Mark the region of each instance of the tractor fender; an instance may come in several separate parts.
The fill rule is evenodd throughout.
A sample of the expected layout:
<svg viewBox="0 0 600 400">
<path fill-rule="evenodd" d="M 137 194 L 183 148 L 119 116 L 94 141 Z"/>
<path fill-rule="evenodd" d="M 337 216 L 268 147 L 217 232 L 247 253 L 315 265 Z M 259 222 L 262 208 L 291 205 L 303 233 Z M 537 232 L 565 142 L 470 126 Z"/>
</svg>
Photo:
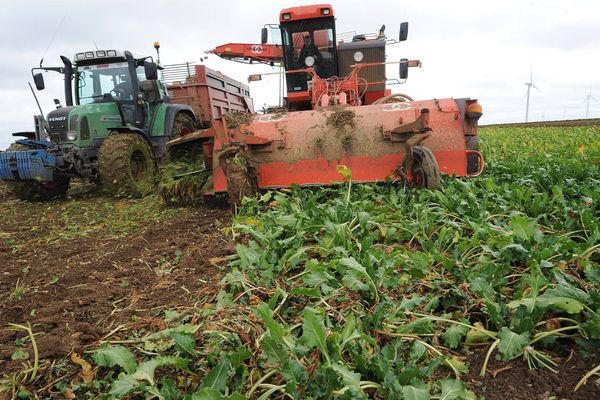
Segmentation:
<svg viewBox="0 0 600 400">
<path fill-rule="evenodd" d="M 152 148 L 152 142 L 150 138 L 146 132 L 138 128 L 130 126 L 119 126 L 121 127 L 112 128 L 112 132 L 108 134 L 110 135 L 109 136 L 114 134 L 117 133 L 129 133 L 136 134 L 140 135 Z"/>
<path fill-rule="evenodd" d="M 166 144 L 168 140 L 168 136 L 149 136 L 148 133 L 138 128 L 130 126 L 121 126 L 113 129 L 109 136 L 118 133 L 127 133 L 136 134 L 143 138 L 145 142 L 149 145 L 153 152 L 155 157 L 155 159 L 159 164 L 163 159 L 166 153 Z"/>
<path fill-rule="evenodd" d="M 197 124 L 197 119 L 191 107 L 187 105 L 181 104 L 169 104 L 165 112 L 164 127 L 164 135 L 170 138 L 175 119 L 178 113 L 183 113 L 188 114 Z"/>
</svg>

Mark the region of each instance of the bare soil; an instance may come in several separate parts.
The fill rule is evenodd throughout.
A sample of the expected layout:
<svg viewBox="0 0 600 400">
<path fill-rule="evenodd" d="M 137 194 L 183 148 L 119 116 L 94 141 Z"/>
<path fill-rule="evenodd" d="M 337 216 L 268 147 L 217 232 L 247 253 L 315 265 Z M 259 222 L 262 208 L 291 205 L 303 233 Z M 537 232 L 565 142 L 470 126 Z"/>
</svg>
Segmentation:
<svg viewBox="0 0 600 400">
<path fill-rule="evenodd" d="M 530 369 L 525 361 L 521 358 L 510 362 L 496 361 L 492 355 L 488 364 L 486 376 L 482 379 L 479 374 L 485 358 L 487 349 L 483 349 L 468 353 L 467 358 L 470 368 L 469 374 L 462 378 L 477 395 L 489 400 L 585 400 L 600 399 L 600 385 L 595 384 L 596 377 L 591 377 L 585 385 L 581 386 L 577 392 L 573 391 L 579 380 L 595 366 L 600 363 L 600 357 L 594 356 L 587 358 L 570 348 L 565 344 L 559 344 L 549 353 L 558 365 L 557 374 L 547 369 Z"/>
<path fill-rule="evenodd" d="M 0 373 L 21 367 L 10 358 L 17 348 L 15 340 L 25 334 L 9 327 L 9 323 L 32 324 L 41 359 L 54 359 L 68 354 L 73 350 L 79 352 L 87 345 L 93 343 L 121 324 L 132 322 L 151 325 L 164 310 L 194 305 L 203 289 L 220 278 L 217 264 L 234 251 L 234 246 L 223 233 L 230 220 L 230 213 L 226 204 L 207 208 L 169 210 L 149 209 L 147 219 L 141 215 L 109 214 L 104 221 L 93 212 L 103 214 L 105 209 L 125 207 L 134 201 L 76 193 L 69 199 L 52 203 L 58 211 L 54 213 L 48 204 L 22 203 L 12 197 L 4 188 L 0 186 L 0 203 L 3 207 L 0 224 Z M 79 209 L 82 216 L 72 215 L 65 226 L 65 215 L 54 216 L 64 207 L 69 213 Z M 98 222 L 90 222 L 82 217 L 91 213 Z M 79 231 L 68 226 L 81 226 Z"/>
</svg>

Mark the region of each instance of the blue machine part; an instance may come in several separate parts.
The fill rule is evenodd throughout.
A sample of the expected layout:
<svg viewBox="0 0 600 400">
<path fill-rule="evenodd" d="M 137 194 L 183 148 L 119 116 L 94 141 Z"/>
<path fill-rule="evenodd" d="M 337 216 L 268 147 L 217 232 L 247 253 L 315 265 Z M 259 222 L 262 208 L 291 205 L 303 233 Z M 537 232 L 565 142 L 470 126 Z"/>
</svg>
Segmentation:
<svg viewBox="0 0 600 400">
<path fill-rule="evenodd" d="M 27 180 L 34 180 L 42 182 L 49 182 L 53 180 L 54 171 L 57 165 L 62 163 L 62 157 L 60 160 L 53 154 L 41 149 L 22 151 L 9 151 L 0 153 L 0 179 L 12 181 Z"/>
</svg>

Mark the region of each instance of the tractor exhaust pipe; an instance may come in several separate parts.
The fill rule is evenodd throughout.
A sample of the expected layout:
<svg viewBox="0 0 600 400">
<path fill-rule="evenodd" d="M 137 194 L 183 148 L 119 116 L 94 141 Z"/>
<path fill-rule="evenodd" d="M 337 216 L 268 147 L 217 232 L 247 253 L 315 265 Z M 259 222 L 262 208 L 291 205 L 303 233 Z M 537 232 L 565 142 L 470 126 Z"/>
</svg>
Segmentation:
<svg viewBox="0 0 600 400">
<path fill-rule="evenodd" d="M 65 102 L 66 106 L 73 106 L 72 80 L 72 64 L 70 60 L 65 56 L 60 56 L 60 57 L 64 64 L 64 80 Z"/>
</svg>

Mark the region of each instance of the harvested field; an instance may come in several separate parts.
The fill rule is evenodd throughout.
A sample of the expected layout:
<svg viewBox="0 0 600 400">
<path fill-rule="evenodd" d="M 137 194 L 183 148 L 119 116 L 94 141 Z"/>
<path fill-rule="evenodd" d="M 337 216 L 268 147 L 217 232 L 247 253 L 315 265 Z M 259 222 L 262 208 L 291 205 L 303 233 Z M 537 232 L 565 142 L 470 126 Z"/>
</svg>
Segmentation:
<svg viewBox="0 0 600 400">
<path fill-rule="evenodd" d="M 47 203 L 25 203 L 13 198 L 2 185 L 2 214 L 0 229 L 2 268 L 0 279 L 0 371 L 6 372 L 19 369 L 22 361 L 10 359 L 17 348 L 15 341 L 22 333 L 9 327 L 9 323 L 23 324 L 29 322 L 34 329 L 41 359 L 56 359 L 67 356 L 71 351 L 80 352 L 120 325 L 151 326 L 161 323 L 156 318 L 165 310 L 194 305 L 205 287 L 219 278 L 216 263 L 223 262 L 222 258 L 234 252 L 233 244 L 224 236 L 224 227 L 230 224 L 230 215 L 227 206 L 193 209 L 166 209 L 159 207 L 156 197 L 134 200 L 98 197 L 93 193 L 78 193 L 76 188 L 69 199 Z"/>
<path fill-rule="evenodd" d="M 481 142 L 489 166 L 481 177 L 472 180 L 444 177 L 442 190 L 433 192 L 390 185 L 344 185 L 325 189 L 298 189 L 262 193 L 243 202 L 233 219 L 226 205 L 191 208 L 163 208 L 155 196 L 134 200 L 102 197 L 84 185 L 72 189 L 68 199 L 47 203 L 22 203 L 2 189 L 0 300 L 0 369 L 4 374 L 0 387 L 0 397 L 47 398 L 281 399 L 285 398 L 524 399 L 600 399 L 600 383 L 594 370 L 600 363 L 600 172 L 597 127 L 492 129 L 482 129 Z M 30 323 L 40 358 L 36 368 L 34 347 L 25 329 Z"/>
</svg>

